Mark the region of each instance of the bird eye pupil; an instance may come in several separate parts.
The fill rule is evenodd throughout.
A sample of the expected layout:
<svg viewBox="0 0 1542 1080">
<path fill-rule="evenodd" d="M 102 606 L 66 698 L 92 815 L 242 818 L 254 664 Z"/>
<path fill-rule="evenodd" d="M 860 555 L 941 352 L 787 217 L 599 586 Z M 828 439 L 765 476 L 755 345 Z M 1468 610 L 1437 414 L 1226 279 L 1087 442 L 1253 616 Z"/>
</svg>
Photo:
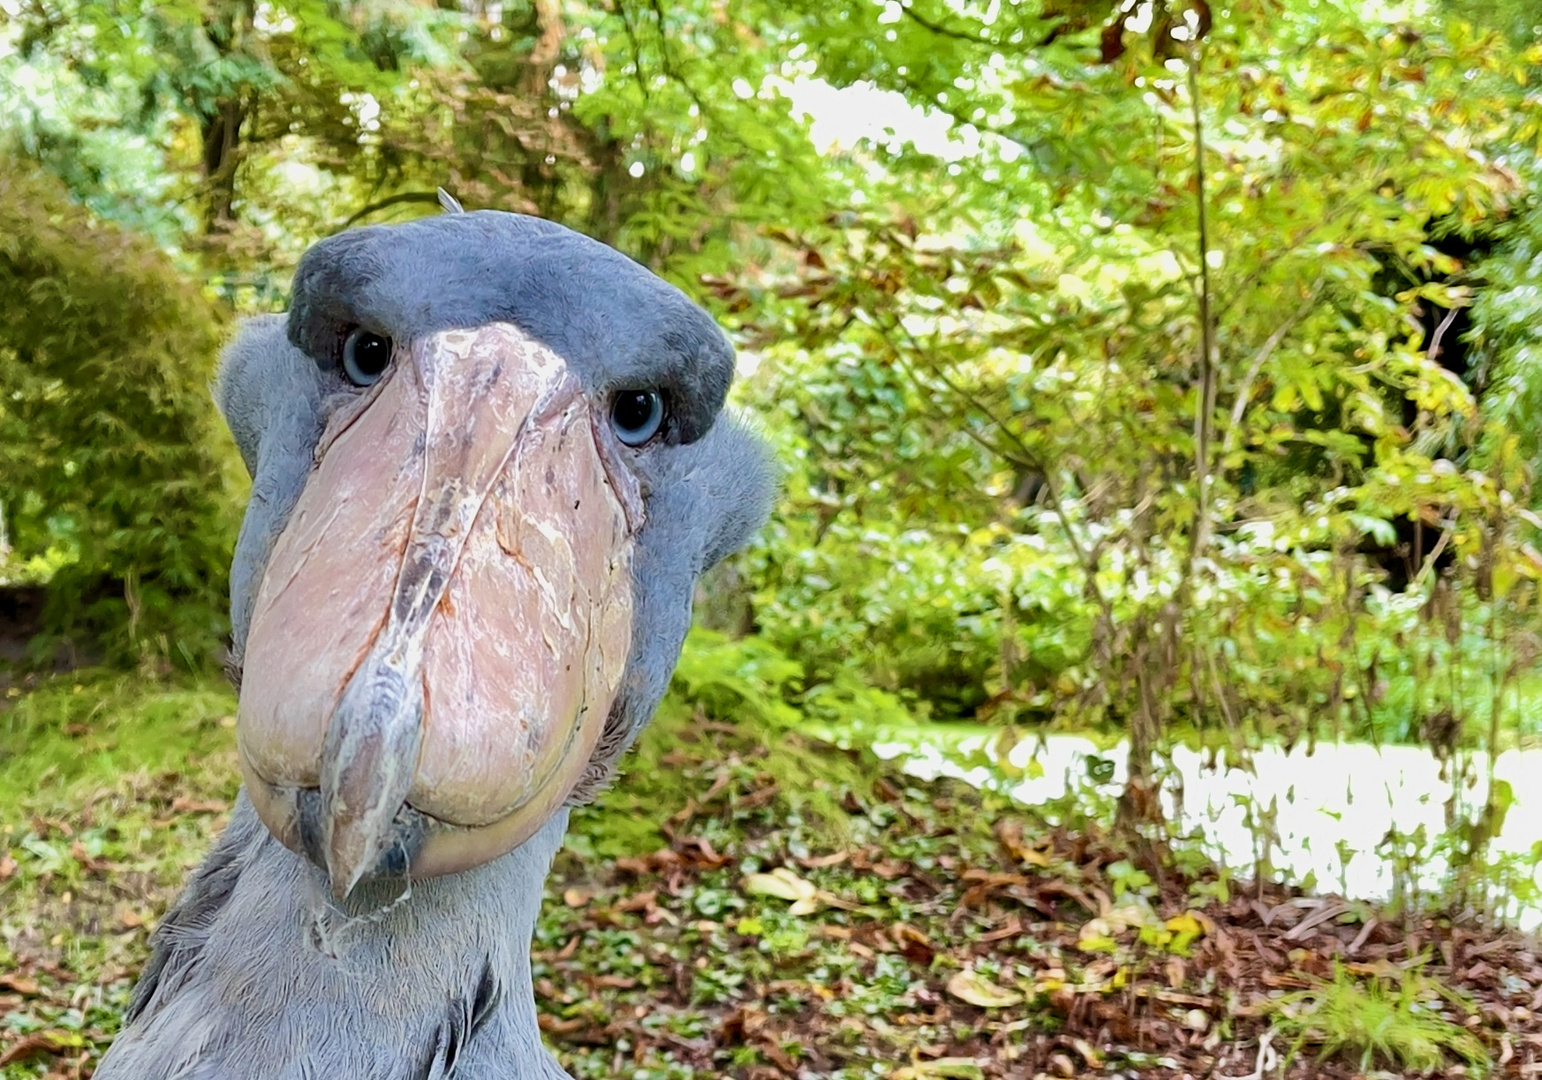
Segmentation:
<svg viewBox="0 0 1542 1080">
<path fill-rule="evenodd" d="M 345 339 L 342 358 L 344 374 L 354 385 L 362 387 L 371 385 L 379 379 L 389 365 L 392 353 L 392 344 L 389 338 L 369 331 L 359 329 L 354 331 Z"/>
<path fill-rule="evenodd" d="M 390 350 L 389 345 L 384 338 L 374 334 L 362 334 L 355 348 L 355 358 L 357 366 L 367 374 L 378 374 L 383 372 L 389 360 Z"/>
<path fill-rule="evenodd" d="M 641 445 L 656 435 L 662 426 L 664 417 L 664 403 L 662 394 L 652 390 L 624 390 L 615 395 L 612 406 L 612 422 L 618 436 L 623 443 L 633 446 Z"/>
<path fill-rule="evenodd" d="M 628 392 L 619 396 L 616 407 L 616 420 L 625 429 L 631 430 L 641 428 L 646 424 L 652 409 L 650 396 L 643 392 Z"/>
</svg>

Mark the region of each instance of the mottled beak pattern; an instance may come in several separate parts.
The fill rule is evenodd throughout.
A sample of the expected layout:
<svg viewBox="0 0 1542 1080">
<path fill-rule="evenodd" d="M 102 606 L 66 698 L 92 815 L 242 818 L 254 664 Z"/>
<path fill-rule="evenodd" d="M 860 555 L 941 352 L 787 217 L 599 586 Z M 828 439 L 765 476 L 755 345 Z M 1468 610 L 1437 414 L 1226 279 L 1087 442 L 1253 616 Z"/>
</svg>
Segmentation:
<svg viewBox="0 0 1542 1080">
<path fill-rule="evenodd" d="M 632 558 L 644 506 L 624 449 L 561 356 L 508 323 L 439 332 L 402 345 L 382 380 L 331 416 L 316 452 L 315 469 L 273 551 L 257 597 L 247 644 L 237 733 L 241 767 L 258 815 L 282 843 L 323 866 L 339 899 L 364 881 L 391 876 L 423 877 L 457 872 L 501 856 L 525 841 L 570 796 L 592 754 L 626 667 L 633 620 Z"/>
</svg>

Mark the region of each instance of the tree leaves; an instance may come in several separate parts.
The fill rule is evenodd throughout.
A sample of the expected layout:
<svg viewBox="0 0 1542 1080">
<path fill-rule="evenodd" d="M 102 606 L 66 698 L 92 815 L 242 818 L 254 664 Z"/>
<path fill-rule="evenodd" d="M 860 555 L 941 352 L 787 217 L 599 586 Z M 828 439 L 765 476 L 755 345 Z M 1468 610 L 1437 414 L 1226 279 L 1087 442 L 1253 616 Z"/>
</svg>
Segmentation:
<svg viewBox="0 0 1542 1080">
<path fill-rule="evenodd" d="M 136 130 L 158 147 L 165 221 L 225 295 L 248 310 L 281 306 L 289 264 L 313 238 L 338 226 L 427 212 L 441 183 L 465 202 L 554 216 L 620 246 L 712 305 L 754 369 L 737 399 L 762 418 L 790 471 L 776 521 L 742 566 L 752 624 L 780 662 L 772 692 L 743 697 L 768 718 L 804 708 L 824 719 L 920 714 L 1007 721 L 1057 718 L 1151 732 L 1175 721 L 1236 731 L 1247 719 L 1291 735 L 1324 724 L 1403 735 L 1451 701 L 1500 701 L 1478 666 L 1416 688 L 1416 673 L 1460 661 L 1415 591 L 1433 585 L 1412 530 L 1438 535 L 1469 626 L 1497 587 L 1510 607 L 1488 627 L 1503 636 L 1533 618 L 1537 538 L 1523 517 L 1541 391 L 1534 390 L 1537 222 L 1527 208 L 1542 122 L 1525 54 L 1441 11 L 1416 24 L 1381 21 L 1352 4 L 1246 0 L 1216 19 L 1204 2 L 835 5 L 754 1 L 342 9 L 308 2 L 270 9 L 190 0 L 174 5 L 64 5 L 30 29 L 33 59 L 60 88 L 89 67 L 101 86 L 48 130 Z M 123 153 L 84 173 L 48 152 L 77 193 L 123 215 L 144 158 Z M 818 153 L 793 99 L 814 86 L 840 109 L 909 106 L 846 130 L 832 152 Z M 199 228 L 169 204 L 214 198 L 223 184 L 231 221 Z M 219 115 L 235 118 L 232 156 L 206 159 Z M 1505 261 L 1479 266 L 1480 243 L 1505 228 L 1513 235 Z M 1444 363 L 1476 333 L 1490 336 L 1466 374 Z M 28 509 L 65 550 L 78 524 Z M 147 453 L 154 440 L 119 429 L 119 452 Z M 1213 342 L 1200 331 L 1198 294 L 1208 280 Z M 1453 311 L 1477 321 L 1434 340 Z M 1389 670 L 1402 682 L 1389 697 L 1374 690 Z M 1497 646 L 1520 657 L 1519 632 Z"/>
</svg>

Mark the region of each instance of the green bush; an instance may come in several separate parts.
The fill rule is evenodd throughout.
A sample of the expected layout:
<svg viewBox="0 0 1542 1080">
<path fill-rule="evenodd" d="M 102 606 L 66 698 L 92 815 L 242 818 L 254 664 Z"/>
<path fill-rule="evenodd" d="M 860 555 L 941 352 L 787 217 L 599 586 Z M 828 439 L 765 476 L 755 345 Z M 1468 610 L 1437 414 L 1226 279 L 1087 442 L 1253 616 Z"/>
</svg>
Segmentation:
<svg viewBox="0 0 1542 1080">
<path fill-rule="evenodd" d="M 236 523 L 232 453 L 207 391 L 225 322 L 221 312 L 148 241 L 97 220 L 70 201 L 64 186 L 21 163 L 0 161 L 0 349 L 0 507 L 8 524 L 12 552 L 0 562 L 0 580 L 47 580 L 49 598 L 44 618 L 47 637 L 103 650 L 116 661 L 156 658 L 200 666 L 211 660 L 225 628 L 227 565 Z"/>
</svg>

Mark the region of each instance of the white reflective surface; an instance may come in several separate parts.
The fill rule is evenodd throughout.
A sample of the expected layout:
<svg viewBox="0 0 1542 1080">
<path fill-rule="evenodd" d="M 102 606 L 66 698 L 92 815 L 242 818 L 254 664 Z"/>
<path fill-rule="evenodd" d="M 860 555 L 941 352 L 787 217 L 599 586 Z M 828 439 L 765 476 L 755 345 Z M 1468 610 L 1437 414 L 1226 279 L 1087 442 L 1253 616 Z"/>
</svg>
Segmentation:
<svg viewBox="0 0 1542 1080">
<path fill-rule="evenodd" d="M 1165 799 L 1167 811 L 1184 832 L 1198 831 L 1210 856 L 1241 878 L 1252 877 L 1259 856 L 1266 853 L 1280 878 L 1302 881 L 1314 875 L 1316 888 L 1358 899 L 1385 899 L 1393 892 L 1396 875 L 1387 840 L 1393 831 L 1411 839 L 1422 829 L 1422 840 L 1401 843 L 1408 874 L 1423 892 L 1435 893 L 1448 874 L 1448 863 L 1436 850 L 1446 828 L 1446 804 L 1453 790 L 1431 753 L 1416 747 L 1320 742 L 1310 753 L 1303 743 L 1289 752 L 1271 746 L 1252 752 L 1252 771 L 1229 766 L 1224 756 L 1216 767 L 1207 766 L 1208 755 L 1181 747 L 1172 754 L 1182 792 L 1181 813 L 1173 798 Z M 1079 793 L 1116 798 L 1126 775 L 1127 743 L 1102 750 L 1089 738 L 1065 734 L 1026 738 L 1007 753 L 1010 771 L 970 762 L 970 755 L 991 754 L 997 735 L 976 733 L 955 737 L 936 727 L 891 734 L 873 744 L 880 757 L 905 759 L 905 771 L 925 780 L 944 775 L 1005 791 L 1026 804 L 1039 805 Z M 1538 880 L 1530 851 L 1542 841 L 1542 749 L 1508 750 L 1495 761 L 1495 778 L 1512 786 L 1514 799 L 1489 850 L 1491 861 L 1502 855 L 1524 856 L 1526 874 Z M 1475 820 L 1487 797 L 1486 761 L 1478 759 L 1475 782 L 1463 788 L 1464 818 Z M 1542 928 L 1542 907 L 1512 904 L 1507 914 L 1525 928 Z M 1105 759 L 1102 783 L 1092 778 L 1093 759 Z M 1026 778 L 1006 778 L 1020 770 L 1027 770 Z"/>
</svg>

